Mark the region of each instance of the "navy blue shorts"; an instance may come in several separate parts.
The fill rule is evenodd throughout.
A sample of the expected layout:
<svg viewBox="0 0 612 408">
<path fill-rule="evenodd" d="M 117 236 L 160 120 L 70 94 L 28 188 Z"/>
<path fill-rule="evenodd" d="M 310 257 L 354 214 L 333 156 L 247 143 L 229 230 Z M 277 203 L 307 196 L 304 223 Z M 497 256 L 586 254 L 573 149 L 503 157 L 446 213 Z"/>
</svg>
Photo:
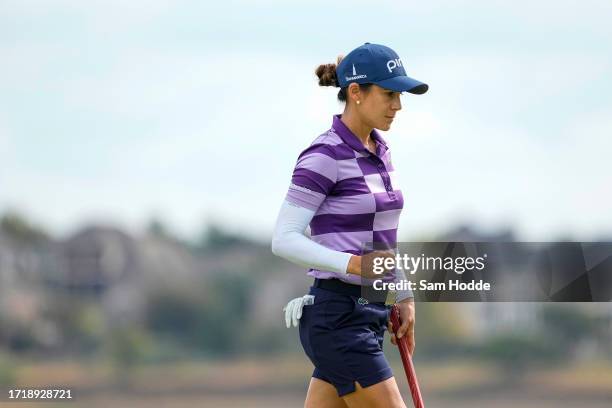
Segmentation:
<svg viewBox="0 0 612 408">
<path fill-rule="evenodd" d="M 312 376 L 332 384 L 337 390 L 339 397 L 355 391 L 355 380 L 363 387 L 375 384 L 394 376 L 383 352 L 383 338 L 389 318 L 391 306 L 386 306 L 382 303 L 366 303 L 358 297 L 341 294 L 319 288 L 311 287 L 309 293 L 315 296 L 314 304 L 304 306 L 299 328 L 301 344 L 315 368 Z"/>
</svg>

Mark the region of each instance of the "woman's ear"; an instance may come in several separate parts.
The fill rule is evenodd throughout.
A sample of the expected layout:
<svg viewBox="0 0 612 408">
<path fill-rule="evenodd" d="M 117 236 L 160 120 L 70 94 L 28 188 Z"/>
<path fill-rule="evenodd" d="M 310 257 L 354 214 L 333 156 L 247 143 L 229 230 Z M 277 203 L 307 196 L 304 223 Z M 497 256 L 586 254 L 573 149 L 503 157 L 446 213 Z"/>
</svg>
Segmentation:
<svg viewBox="0 0 612 408">
<path fill-rule="evenodd" d="M 348 88 L 348 93 L 347 91 L 348 98 L 349 98 L 355 102 L 360 101 L 361 97 L 361 93 L 359 85 L 356 83 L 351 83 Z"/>
</svg>

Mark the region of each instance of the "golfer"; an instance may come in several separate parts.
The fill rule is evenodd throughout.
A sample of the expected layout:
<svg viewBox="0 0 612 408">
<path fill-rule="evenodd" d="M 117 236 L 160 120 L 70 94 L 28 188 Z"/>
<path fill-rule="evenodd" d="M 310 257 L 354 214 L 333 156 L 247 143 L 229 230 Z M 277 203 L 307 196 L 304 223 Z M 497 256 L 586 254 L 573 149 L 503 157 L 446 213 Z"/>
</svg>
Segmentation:
<svg viewBox="0 0 612 408">
<path fill-rule="evenodd" d="M 315 366 L 305 401 L 306 408 L 376 407 L 400 408 L 405 406 L 390 367 L 383 353 L 383 337 L 385 329 L 392 333 L 389 321 L 390 303 L 398 302 L 402 325 L 397 331 L 398 337 L 407 336 L 410 354 L 414 349 L 414 330 L 415 312 L 413 295 L 410 291 L 397 293 L 392 301 L 385 303 L 385 298 L 394 295 L 366 290 L 376 276 L 373 272 L 374 258 L 392 254 L 396 246 L 398 222 L 404 199 L 396 181 L 388 144 L 376 130 L 388 131 L 401 108 L 400 93 L 424 94 L 429 86 L 407 76 L 401 59 L 391 48 L 367 42 L 333 64 L 322 64 L 315 70 L 320 85 L 339 87 L 338 99 L 346 104 L 343 113 L 333 117 L 331 128 L 316 138 L 298 157 L 287 195 L 279 213 L 272 241 L 272 253 L 309 268 L 308 275 L 315 278 L 308 295 L 292 300 L 286 307 L 287 325 L 299 323 L 300 340 L 306 354 Z M 310 238 L 304 234 L 309 224 Z M 391 335 L 392 344 L 396 344 L 395 336 Z"/>
</svg>

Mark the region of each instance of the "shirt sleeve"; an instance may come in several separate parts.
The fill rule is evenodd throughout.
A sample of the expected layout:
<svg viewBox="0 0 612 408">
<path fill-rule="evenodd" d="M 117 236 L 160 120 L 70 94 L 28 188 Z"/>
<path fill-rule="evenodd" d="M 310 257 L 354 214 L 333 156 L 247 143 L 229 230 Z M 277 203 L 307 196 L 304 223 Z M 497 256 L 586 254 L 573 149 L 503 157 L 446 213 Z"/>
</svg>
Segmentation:
<svg viewBox="0 0 612 408">
<path fill-rule="evenodd" d="M 304 150 L 300 155 L 295 166 L 287 195 L 286 200 L 301 207 L 316 211 L 324 200 L 326 196 L 330 194 L 334 187 L 337 181 L 337 161 L 330 146 L 321 144 L 315 144 Z"/>
<path fill-rule="evenodd" d="M 303 234 L 314 215 L 315 211 L 307 208 L 301 207 L 286 200 L 281 207 L 276 224 L 272 241 L 272 252 L 276 255 L 284 258 L 292 262 L 306 267 L 346 274 L 348 264 L 352 254 L 333 250 L 316 243 Z"/>
</svg>

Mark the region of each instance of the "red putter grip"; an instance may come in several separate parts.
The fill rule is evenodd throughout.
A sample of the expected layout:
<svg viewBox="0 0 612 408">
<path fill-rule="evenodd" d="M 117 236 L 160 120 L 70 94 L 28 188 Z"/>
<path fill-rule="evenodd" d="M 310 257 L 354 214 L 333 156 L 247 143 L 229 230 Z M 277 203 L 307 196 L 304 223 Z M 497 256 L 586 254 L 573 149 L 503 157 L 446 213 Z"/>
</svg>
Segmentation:
<svg viewBox="0 0 612 408">
<path fill-rule="evenodd" d="M 405 336 L 398 339 L 396 338 L 403 365 L 407 378 L 415 408 L 424 408 L 424 404 L 418 383 L 416 374 L 408 348 L 407 337 Z M 396 304 L 392 306 L 390 318 L 392 325 L 393 332 L 396 333 L 398 329 L 401 325 L 399 308 Z"/>
</svg>

